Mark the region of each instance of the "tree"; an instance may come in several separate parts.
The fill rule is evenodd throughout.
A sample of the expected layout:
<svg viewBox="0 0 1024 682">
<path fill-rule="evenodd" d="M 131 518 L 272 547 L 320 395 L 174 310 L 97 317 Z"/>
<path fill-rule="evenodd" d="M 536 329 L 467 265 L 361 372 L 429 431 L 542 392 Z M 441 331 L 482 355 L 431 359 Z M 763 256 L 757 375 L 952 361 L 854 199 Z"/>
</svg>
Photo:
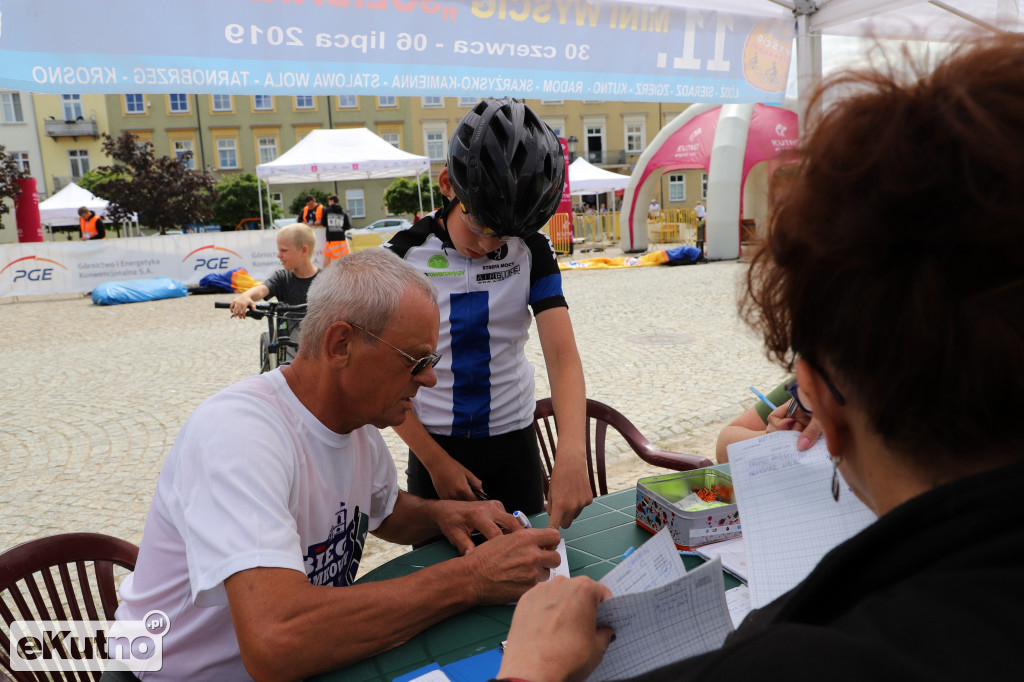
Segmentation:
<svg viewBox="0 0 1024 682">
<path fill-rule="evenodd" d="M 240 221 L 260 216 L 260 201 L 262 200 L 265 224 L 271 224 L 274 218 L 281 217 L 283 212 L 277 204 L 268 200 L 265 194 L 260 192 L 256 176 L 251 173 L 244 173 L 221 182 L 216 186 L 217 200 L 213 209 L 213 219 L 225 229 L 235 229 Z"/>
<path fill-rule="evenodd" d="M 110 203 L 108 214 L 114 222 L 128 221 L 134 213 L 142 225 L 159 230 L 164 235 L 167 229 L 193 223 L 206 223 L 210 221 L 216 197 L 214 179 L 209 173 L 192 171 L 187 165 L 192 153 L 187 152 L 178 157 L 155 157 L 152 142 L 140 143 L 134 134 L 126 132 L 116 139 L 104 133 L 102 146 L 105 153 L 116 161 L 114 165 L 98 167 L 99 172 L 109 176 L 102 184 L 102 194 Z"/>
<path fill-rule="evenodd" d="M 299 193 L 293 200 L 289 206 L 289 213 L 300 217 L 302 210 L 305 206 L 307 196 L 312 195 L 316 198 L 317 202 L 327 207 L 329 193 L 322 190 L 314 188 L 309 189 Z"/>
<path fill-rule="evenodd" d="M 383 199 L 389 214 L 397 214 L 401 213 L 414 214 L 421 212 L 420 195 L 417 191 L 417 185 L 411 178 L 403 177 L 396 180 L 386 189 L 383 195 Z M 422 212 L 428 212 L 431 206 L 430 191 L 433 190 L 434 200 L 433 205 L 437 207 L 441 206 L 442 195 L 439 186 L 435 183 L 431 184 L 428 174 L 420 177 L 419 187 L 422 194 Z"/>
<path fill-rule="evenodd" d="M 11 211 L 11 204 L 1 200 L 9 198 L 13 201 L 21 192 L 18 180 L 27 176 L 22 171 L 14 157 L 6 153 L 4 146 L 0 144 L 0 229 L 3 229 L 2 216 Z"/>
<path fill-rule="evenodd" d="M 97 169 L 92 169 L 85 173 L 76 183 L 82 188 L 87 190 L 97 197 L 106 198 L 103 193 L 103 183 L 115 176 Z M 129 176 L 118 176 L 126 179 Z"/>
</svg>

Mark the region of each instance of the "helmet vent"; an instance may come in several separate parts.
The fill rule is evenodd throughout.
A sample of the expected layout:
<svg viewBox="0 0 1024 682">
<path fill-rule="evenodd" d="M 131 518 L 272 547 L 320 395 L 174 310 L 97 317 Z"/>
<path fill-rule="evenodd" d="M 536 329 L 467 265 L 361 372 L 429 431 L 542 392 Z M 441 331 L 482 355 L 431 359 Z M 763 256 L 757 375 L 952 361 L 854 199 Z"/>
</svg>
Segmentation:
<svg viewBox="0 0 1024 682">
<path fill-rule="evenodd" d="M 514 155 L 510 163 L 510 171 L 516 176 L 520 175 L 523 171 L 529 154 L 523 145 L 517 145 Z"/>
</svg>

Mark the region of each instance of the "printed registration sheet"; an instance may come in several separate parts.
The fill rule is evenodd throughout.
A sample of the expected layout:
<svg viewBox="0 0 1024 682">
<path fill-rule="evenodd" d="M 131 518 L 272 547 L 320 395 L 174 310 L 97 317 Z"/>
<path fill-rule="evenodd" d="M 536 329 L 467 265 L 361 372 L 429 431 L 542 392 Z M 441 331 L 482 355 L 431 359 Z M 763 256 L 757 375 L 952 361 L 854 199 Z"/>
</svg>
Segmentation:
<svg viewBox="0 0 1024 682">
<path fill-rule="evenodd" d="M 806 577 L 828 551 L 856 534 L 875 521 L 875 516 L 841 480 L 839 501 L 835 502 L 830 491 L 833 467 L 823 437 L 809 450 L 798 451 L 796 444 L 800 434 L 795 431 L 779 431 L 728 446 L 730 466 L 743 532 L 752 608 L 760 608 L 791 589 Z"/>
<path fill-rule="evenodd" d="M 601 580 L 616 594 L 600 604 L 597 613 L 598 624 L 614 627 L 616 638 L 589 680 L 613 680 L 631 677 L 664 665 L 720 647 L 733 627 L 726 600 L 721 562 L 716 558 L 687 573 L 667 530 L 663 529 Z"/>
</svg>

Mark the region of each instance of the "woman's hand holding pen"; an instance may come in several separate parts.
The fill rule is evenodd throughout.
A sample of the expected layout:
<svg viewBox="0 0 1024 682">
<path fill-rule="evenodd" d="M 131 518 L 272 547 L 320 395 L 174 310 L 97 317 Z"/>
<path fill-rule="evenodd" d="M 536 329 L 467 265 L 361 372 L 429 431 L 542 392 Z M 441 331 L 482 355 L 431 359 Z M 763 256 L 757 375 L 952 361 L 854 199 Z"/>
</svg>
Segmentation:
<svg viewBox="0 0 1024 682">
<path fill-rule="evenodd" d="M 797 444 L 798 450 L 802 451 L 811 447 L 821 435 L 822 431 L 820 424 L 817 419 L 798 408 L 794 409 L 795 401 L 791 400 L 775 409 L 769 414 L 765 433 L 771 433 L 775 431 L 793 430 L 802 432 Z"/>
</svg>

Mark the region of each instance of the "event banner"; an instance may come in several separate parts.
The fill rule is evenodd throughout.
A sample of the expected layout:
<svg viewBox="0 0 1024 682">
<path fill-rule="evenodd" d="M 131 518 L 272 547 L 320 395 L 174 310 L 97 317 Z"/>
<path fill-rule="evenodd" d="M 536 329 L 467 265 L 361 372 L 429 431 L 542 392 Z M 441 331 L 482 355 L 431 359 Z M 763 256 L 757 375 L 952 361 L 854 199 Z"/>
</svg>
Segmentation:
<svg viewBox="0 0 1024 682">
<path fill-rule="evenodd" d="M 58 241 L 0 245 L 0 298 L 55 294 L 85 293 L 106 282 L 168 277 L 188 285 L 197 285 L 207 274 L 222 273 L 241 267 L 257 280 L 261 280 L 282 267 L 277 257 L 276 230 L 206 233 L 81 241 Z M 323 228 L 316 229 L 318 246 L 324 244 Z M 318 247 L 314 262 L 322 263 L 322 245 Z"/>
<path fill-rule="evenodd" d="M 281 0 L 0 0 L 0 87 L 44 93 L 180 93 L 256 95 L 499 96 L 578 100 L 781 103 L 784 98 L 793 44 L 793 19 L 782 7 L 766 1 L 761 16 L 728 12 L 731 0 L 655 0 Z"/>
</svg>

